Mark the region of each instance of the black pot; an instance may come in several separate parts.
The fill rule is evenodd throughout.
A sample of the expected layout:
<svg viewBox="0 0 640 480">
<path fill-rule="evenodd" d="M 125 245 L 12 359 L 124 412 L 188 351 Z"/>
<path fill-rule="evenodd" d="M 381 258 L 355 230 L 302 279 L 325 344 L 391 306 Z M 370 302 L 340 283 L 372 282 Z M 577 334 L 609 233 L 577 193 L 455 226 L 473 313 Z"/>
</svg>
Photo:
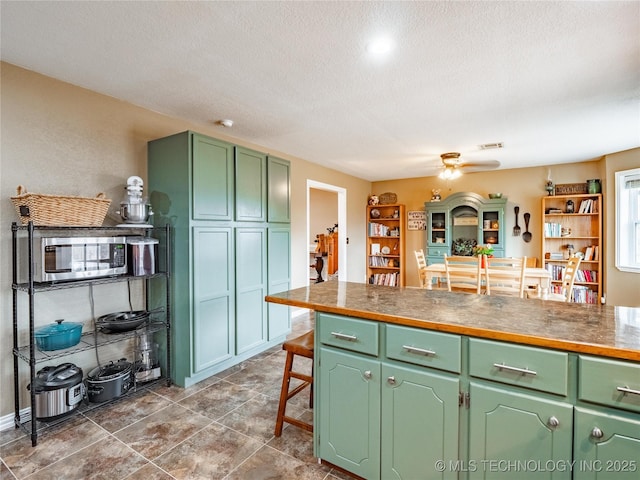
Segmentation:
<svg viewBox="0 0 640 480">
<path fill-rule="evenodd" d="M 36 418 L 42 420 L 53 420 L 68 414 L 75 410 L 79 405 L 84 396 L 85 390 L 82 380 L 83 374 L 82 369 L 71 363 L 64 363 L 57 366 L 48 366 L 38 371 L 32 385 L 27 386 L 35 392 L 35 398 Z"/>
<path fill-rule="evenodd" d="M 133 385 L 133 373 L 132 364 L 125 359 L 121 359 L 117 362 L 110 362 L 108 365 L 95 367 L 88 375 L 86 381 L 87 396 L 90 402 L 99 403 L 115 399 L 125 394 Z"/>
</svg>

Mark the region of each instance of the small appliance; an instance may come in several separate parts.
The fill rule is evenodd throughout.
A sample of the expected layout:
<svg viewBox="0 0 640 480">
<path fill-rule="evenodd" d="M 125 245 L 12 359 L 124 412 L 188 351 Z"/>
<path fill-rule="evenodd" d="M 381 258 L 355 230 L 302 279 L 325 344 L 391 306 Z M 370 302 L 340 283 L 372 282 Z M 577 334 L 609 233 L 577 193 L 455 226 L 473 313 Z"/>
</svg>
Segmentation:
<svg viewBox="0 0 640 480">
<path fill-rule="evenodd" d="M 161 377 L 161 370 L 158 358 L 158 346 L 153 339 L 153 332 L 146 330 L 140 330 L 137 334 L 135 352 L 136 352 L 135 371 L 135 377 L 137 382 L 147 382 Z"/>
<path fill-rule="evenodd" d="M 87 279 L 106 276 L 113 276 L 127 273 L 126 236 L 104 237 L 43 237 L 34 243 L 33 260 L 33 278 L 35 282 L 50 282 Z"/>
<path fill-rule="evenodd" d="M 27 387 L 35 392 L 35 406 L 36 410 L 35 417 L 40 420 L 54 420 L 70 413 L 78 407 L 85 394 L 85 389 L 82 381 L 83 375 L 82 369 L 71 363 L 64 363 L 57 366 L 47 366 L 38 371 L 33 383 Z"/>
<path fill-rule="evenodd" d="M 136 276 L 154 275 L 157 271 L 158 251 L 159 242 L 156 238 L 138 236 L 127 237 L 128 269 L 130 274 Z"/>
<path fill-rule="evenodd" d="M 120 208 L 117 212 L 125 223 L 117 226 L 128 227 L 134 225 L 138 227 L 152 227 L 148 222 L 149 218 L 153 213 L 151 205 L 148 201 L 147 197 L 143 196 L 143 180 L 137 176 L 130 176 L 127 180 L 126 192 L 120 204 Z"/>
</svg>

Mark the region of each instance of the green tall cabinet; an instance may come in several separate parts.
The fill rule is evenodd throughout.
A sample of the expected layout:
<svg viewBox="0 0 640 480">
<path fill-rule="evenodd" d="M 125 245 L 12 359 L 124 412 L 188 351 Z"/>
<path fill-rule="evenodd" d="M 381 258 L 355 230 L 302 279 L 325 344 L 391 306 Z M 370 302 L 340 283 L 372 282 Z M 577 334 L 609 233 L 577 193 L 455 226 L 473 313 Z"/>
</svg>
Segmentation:
<svg viewBox="0 0 640 480">
<path fill-rule="evenodd" d="M 172 378 L 178 385 L 189 386 L 283 341 L 290 328 L 290 311 L 285 305 L 269 306 L 264 302 L 265 295 L 290 289 L 290 165 L 287 161 L 194 132 L 188 131 L 148 142 L 148 178 L 147 189 L 155 213 L 152 219 L 156 225 L 172 224 L 175 237 L 173 243 L 172 309 L 175 320 L 173 325 Z"/>
</svg>

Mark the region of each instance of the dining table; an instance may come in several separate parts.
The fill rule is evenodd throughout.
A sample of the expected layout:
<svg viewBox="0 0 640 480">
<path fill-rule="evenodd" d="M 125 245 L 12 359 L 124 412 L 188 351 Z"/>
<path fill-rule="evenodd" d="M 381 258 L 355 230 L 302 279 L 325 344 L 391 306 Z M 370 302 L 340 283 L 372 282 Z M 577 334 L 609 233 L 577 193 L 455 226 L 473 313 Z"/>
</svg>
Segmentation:
<svg viewBox="0 0 640 480">
<path fill-rule="evenodd" d="M 525 270 L 525 287 L 534 287 L 536 291 L 536 296 L 543 298 L 550 290 L 551 278 L 551 274 L 547 269 L 536 267 L 527 267 Z M 423 287 L 429 290 L 433 290 L 433 280 L 437 279 L 438 286 L 446 276 L 446 268 L 444 263 L 437 263 L 426 266 L 422 271 L 424 282 Z M 455 268 L 461 268 L 461 265 Z M 470 264 L 470 270 L 472 268 Z"/>
</svg>

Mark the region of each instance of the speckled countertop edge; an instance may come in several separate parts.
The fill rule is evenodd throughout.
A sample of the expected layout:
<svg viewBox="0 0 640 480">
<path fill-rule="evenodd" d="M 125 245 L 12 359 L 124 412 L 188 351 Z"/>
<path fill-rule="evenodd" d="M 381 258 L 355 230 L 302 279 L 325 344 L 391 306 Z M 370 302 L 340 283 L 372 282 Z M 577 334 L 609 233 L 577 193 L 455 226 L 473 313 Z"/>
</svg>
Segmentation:
<svg viewBox="0 0 640 480">
<path fill-rule="evenodd" d="M 579 304 L 498 296 L 489 296 L 410 288 L 388 287 L 349 282 L 330 281 L 266 296 L 265 301 L 314 310 L 413 327 L 555 349 L 635 361 L 640 361 L 640 308 Z"/>
</svg>

